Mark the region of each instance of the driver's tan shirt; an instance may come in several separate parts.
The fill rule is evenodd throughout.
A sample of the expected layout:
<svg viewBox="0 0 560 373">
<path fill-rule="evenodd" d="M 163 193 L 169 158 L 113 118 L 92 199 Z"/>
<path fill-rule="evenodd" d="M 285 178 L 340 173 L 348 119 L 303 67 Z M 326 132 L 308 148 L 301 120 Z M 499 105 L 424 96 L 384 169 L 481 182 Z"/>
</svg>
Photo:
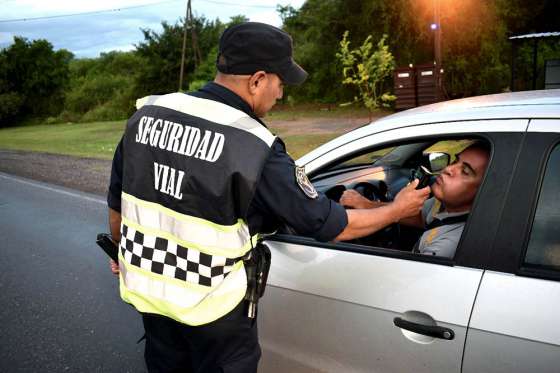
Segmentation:
<svg viewBox="0 0 560 373">
<path fill-rule="evenodd" d="M 442 257 L 453 258 L 463 231 L 465 222 L 444 225 L 425 231 L 419 240 L 418 250 L 421 254 L 441 256 Z M 452 213 L 446 212 L 442 206 L 440 201 L 433 197 L 425 201 L 422 211 L 422 215 L 425 225 L 429 224 L 436 218 L 441 220 L 450 217 L 463 215 L 469 213 L 469 211 Z"/>
</svg>

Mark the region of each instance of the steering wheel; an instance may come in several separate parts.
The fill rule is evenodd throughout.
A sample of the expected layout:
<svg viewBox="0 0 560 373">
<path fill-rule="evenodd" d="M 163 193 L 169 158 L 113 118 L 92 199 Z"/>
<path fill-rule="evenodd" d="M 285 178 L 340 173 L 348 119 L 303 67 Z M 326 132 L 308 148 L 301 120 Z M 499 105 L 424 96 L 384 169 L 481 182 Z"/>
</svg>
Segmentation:
<svg viewBox="0 0 560 373">
<path fill-rule="evenodd" d="M 371 246 L 375 246 L 387 248 L 398 248 L 398 246 L 400 231 L 398 224 L 393 224 L 368 236 L 352 240 L 351 242 L 362 245 Z M 373 182 L 360 182 L 354 185 L 353 189 L 369 200 L 384 202 L 389 202 L 387 185 L 382 181 L 375 181 Z M 344 190 L 343 189 L 338 197 L 339 198 Z"/>
<path fill-rule="evenodd" d="M 352 188 L 366 198 L 373 201 L 388 202 L 389 200 L 387 196 L 387 192 L 388 190 L 387 186 L 384 182 L 380 181 L 375 185 L 371 182 L 359 182 Z"/>
</svg>

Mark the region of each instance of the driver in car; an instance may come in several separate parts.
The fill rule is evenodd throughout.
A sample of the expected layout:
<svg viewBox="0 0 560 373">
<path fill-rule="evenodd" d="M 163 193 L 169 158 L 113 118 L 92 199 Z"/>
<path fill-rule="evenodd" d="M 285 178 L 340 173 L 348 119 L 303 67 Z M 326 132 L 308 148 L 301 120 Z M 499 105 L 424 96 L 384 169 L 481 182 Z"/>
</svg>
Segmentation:
<svg viewBox="0 0 560 373">
<path fill-rule="evenodd" d="M 456 160 L 445 168 L 431 187 L 433 197 L 426 200 L 421 212 L 415 216 L 400 220 L 400 224 L 421 228 L 426 230 L 413 248 L 413 252 L 418 252 L 422 254 L 453 258 L 466 221 L 478 189 L 486 170 L 490 156 L 490 146 L 481 141 L 471 144 L 456 156 Z M 372 201 L 364 197 L 354 190 L 346 190 L 339 201 L 343 206 L 355 208 L 375 208 L 381 206 L 385 202 Z"/>
</svg>

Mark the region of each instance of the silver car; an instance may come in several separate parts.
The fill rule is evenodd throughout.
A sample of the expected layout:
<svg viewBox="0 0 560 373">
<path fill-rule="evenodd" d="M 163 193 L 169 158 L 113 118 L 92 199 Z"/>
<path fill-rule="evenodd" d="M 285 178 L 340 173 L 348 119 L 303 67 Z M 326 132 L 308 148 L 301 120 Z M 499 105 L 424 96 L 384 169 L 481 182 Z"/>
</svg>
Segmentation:
<svg viewBox="0 0 560 373">
<path fill-rule="evenodd" d="M 445 166 L 455 153 L 472 140 L 486 141 L 491 147 L 491 159 L 453 259 L 411 253 L 418 232 L 395 225 L 369 237 L 351 242 L 323 243 L 293 234 L 289 226 L 264 241 L 272 251 L 272 266 L 266 293 L 261 301 L 259 325 L 263 355 L 260 367 L 261 372 L 560 372 L 560 89 L 484 96 L 440 103 L 395 114 L 343 135 L 309 153 L 297 161 L 305 170 L 317 189 L 336 199 L 343 189 L 354 188 L 371 198 L 389 201 L 406 184 L 415 170 L 422 164 L 436 168 Z"/>
</svg>

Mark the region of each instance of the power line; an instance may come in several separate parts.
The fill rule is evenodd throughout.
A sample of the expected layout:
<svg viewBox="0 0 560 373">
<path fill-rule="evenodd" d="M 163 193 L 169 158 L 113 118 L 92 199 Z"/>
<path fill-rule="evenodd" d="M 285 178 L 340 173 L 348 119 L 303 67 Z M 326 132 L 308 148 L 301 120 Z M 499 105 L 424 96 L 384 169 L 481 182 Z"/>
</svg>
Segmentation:
<svg viewBox="0 0 560 373">
<path fill-rule="evenodd" d="M 71 17 L 78 16 L 99 14 L 113 12 L 118 12 L 124 10 L 134 9 L 154 6 L 163 4 L 167 3 L 178 2 L 182 0 L 167 0 L 148 4 L 133 6 L 110 9 L 77 13 L 65 14 L 48 16 L 34 17 L 14 19 L 10 19 L 0 20 L 0 23 L 18 22 L 22 22 L 40 20 L 50 19 Z M 250 5 L 238 4 L 229 2 L 209 0 L 198 0 L 198 1 L 220 5 L 232 6 L 236 7 L 251 8 L 276 9 L 276 6 L 256 5 Z"/>
<path fill-rule="evenodd" d="M 168 3 L 181 1 L 183 0 L 168 0 L 154 3 L 125 7 L 110 9 L 77 13 L 66 14 L 47 16 L 14 19 L 0 20 L 0 23 L 17 22 L 40 20 L 59 18 L 79 16 L 115 12 L 132 9 L 148 7 Z"/>
<path fill-rule="evenodd" d="M 239 4 L 228 2 L 209 0 L 199 0 L 199 1 L 216 4 L 221 5 L 226 5 L 238 7 L 255 8 L 274 9 L 276 9 L 276 6 L 256 5 L 249 5 Z"/>
</svg>

